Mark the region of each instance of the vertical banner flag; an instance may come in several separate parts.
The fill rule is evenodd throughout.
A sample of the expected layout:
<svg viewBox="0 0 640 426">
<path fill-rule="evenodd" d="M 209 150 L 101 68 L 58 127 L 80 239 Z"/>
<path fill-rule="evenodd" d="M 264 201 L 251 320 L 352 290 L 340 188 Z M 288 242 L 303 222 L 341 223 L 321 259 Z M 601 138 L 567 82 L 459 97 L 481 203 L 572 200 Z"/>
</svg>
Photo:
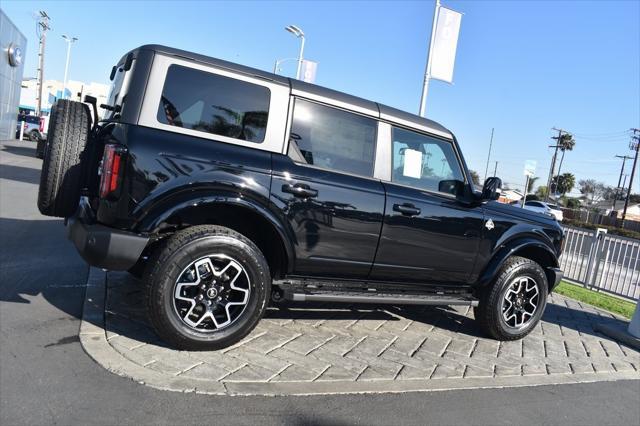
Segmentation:
<svg viewBox="0 0 640 426">
<path fill-rule="evenodd" d="M 312 61 L 304 59 L 302 62 L 302 67 L 301 71 L 302 75 L 302 81 L 309 83 L 314 83 L 316 78 L 317 66 L 317 62 Z"/>
<path fill-rule="evenodd" d="M 462 14 L 444 7 L 441 7 L 438 14 L 435 37 L 433 45 L 433 50 L 431 68 L 431 78 L 437 79 L 445 82 L 452 83 L 455 58 Z"/>
</svg>

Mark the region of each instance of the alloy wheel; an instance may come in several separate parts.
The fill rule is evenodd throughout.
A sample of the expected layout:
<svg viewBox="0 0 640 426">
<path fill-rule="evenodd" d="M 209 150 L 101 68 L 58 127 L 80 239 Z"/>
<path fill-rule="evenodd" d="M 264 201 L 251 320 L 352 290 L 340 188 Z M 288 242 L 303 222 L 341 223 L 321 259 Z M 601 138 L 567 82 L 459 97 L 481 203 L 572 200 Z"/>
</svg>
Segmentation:
<svg viewBox="0 0 640 426">
<path fill-rule="evenodd" d="M 250 279 L 244 267 L 236 260 L 226 255 L 220 254 L 212 254 L 192 262 L 183 270 L 174 286 L 173 297 L 174 311 L 183 322 L 191 328 L 200 332 L 214 332 L 227 327 L 237 321 L 244 311 L 249 300 L 250 294 Z"/>
<path fill-rule="evenodd" d="M 521 329 L 527 327 L 535 315 L 540 304 L 540 293 L 537 282 L 532 278 L 528 276 L 518 276 L 509 285 L 503 297 L 501 307 L 502 316 L 507 326 L 513 329 Z"/>
</svg>

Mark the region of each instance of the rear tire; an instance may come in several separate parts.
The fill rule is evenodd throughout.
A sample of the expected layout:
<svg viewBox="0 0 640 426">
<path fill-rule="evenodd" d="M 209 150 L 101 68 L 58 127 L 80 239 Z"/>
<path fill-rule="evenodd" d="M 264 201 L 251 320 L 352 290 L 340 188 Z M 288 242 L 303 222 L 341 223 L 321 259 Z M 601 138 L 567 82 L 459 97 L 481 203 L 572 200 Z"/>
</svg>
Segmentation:
<svg viewBox="0 0 640 426">
<path fill-rule="evenodd" d="M 144 279 L 147 309 L 150 321 L 159 336 L 174 347 L 186 350 L 215 350 L 227 347 L 239 341 L 251 332 L 263 315 L 269 302 L 271 283 L 269 268 L 262 253 L 251 240 L 226 227 L 204 225 L 192 227 L 176 233 L 160 248 L 152 253 Z"/>
<path fill-rule="evenodd" d="M 48 216 L 61 217 L 70 217 L 77 208 L 80 196 L 81 185 L 81 155 L 89 138 L 90 126 L 90 112 L 87 105 L 69 100 L 58 100 L 52 109 L 48 131 L 48 140 L 44 147 L 44 156 L 38 196 L 38 207 L 41 213 Z"/>
<path fill-rule="evenodd" d="M 45 139 L 41 139 L 37 142 L 36 151 L 36 155 L 35 153 L 36 158 L 43 159 L 44 157 L 44 153 L 46 142 L 46 140 Z"/>
<path fill-rule="evenodd" d="M 487 334 L 495 339 L 503 341 L 514 340 L 522 338 L 531 332 L 537 325 L 544 312 L 548 291 L 548 283 L 544 271 L 540 265 L 529 259 L 516 256 L 512 256 L 504 263 L 494 283 L 480 294 L 480 302 L 478 307 L 474 308 L 474 315 L 481 329 Z"/>
</svg>

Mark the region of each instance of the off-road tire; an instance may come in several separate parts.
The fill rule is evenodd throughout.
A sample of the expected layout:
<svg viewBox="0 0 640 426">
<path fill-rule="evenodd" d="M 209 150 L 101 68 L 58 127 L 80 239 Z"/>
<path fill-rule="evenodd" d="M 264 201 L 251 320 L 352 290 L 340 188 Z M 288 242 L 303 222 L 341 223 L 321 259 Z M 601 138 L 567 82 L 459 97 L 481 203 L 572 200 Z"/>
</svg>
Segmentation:
<svg viewBox="0 0 640 426">
<path fill-rule="evenodd" d="M 38 207 L 41 213 L 47 216 L 62 217 L 70 217 L 77 208 L 82 185 L 81 156 L 89 137 L 91 119 L 88 106 L 82 103 L 68 100 L 59 100 L 53 107 L 49 123 L 48 134 L 48 140 L 45 147 L 38 197 Z"/>
<path fill-rule="evenodd" d="M 144 277 L 146 305 L 150 322 L 159 336 L 170 345 L 183 350 L 215 350 L 227 347 L 239 341 L 252 331 L 262 317 L 268 304 L 271 290 L 271 278 L 268 265 L 262 253 L 251 240 L 232 230 L 221 226 L 199 225 L 177 232 L 151 254 Z M 226 327 L 212 332 L 201 332 L 185 324 L 173 308 L 174 286 L 181 273 L 191 262 L 214 253 L 226 254 L 239 262 L 245 269 L 249 277 L 251 288 L 250 297 L 244 310 L 237 320 Z"/>
<path fill-rule="evenodd" d="M 532 331 L 538 323 L 544 312 L 548 291 L 548 282 L 543 268 L 535 262 L 529 259 L 517 256 L 512 256 L 506 260 L 493 283 L 481 292 L 479 304 L 474 310 L 474 316 L 481 330 L 492 338 L 502 341 L 519 340 Z M 538 285 L 540 294 L 538 307 L 530 321 L 525 328 L 516 330 L 508 326 L 503 318 L 501 310 L 501 301 L 510 284 L 518 275 L 525 275 L 534 279 Z"/>
<path fill-rule="evenodd" d="M 46 140 L 44 139 L 40 139 L 37 143 L 36 148 L 36 152 L 35 154 L 36 158 L 43 159 L 44 157 L 44 152 L 46 144 Z"/>
</svg>

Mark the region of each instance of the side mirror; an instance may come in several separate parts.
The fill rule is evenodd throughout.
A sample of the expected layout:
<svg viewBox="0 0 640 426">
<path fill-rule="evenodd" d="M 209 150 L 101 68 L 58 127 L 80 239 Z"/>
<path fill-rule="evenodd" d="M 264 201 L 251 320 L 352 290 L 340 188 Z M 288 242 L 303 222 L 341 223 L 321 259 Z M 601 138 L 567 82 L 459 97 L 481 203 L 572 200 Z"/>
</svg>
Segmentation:
<svg viewBox="0 0 640 426">
<path fill-rule="evenodd" d="M 457 180 L 441 180 L 438 185 L 438 191 L 444 193 L 451 194 L 455 196 L 458 196 L 462 194 L 464 189 L 464 182 Z"/>
<path fill-rule="evenodd" d="M 502 182 L 500 178 L 494 177 L 490 177 L 486 179 L 483 187 L 481 196 L 482 200 L 496 200 L 500 197 L 502 186 Z"/>
</svg>

